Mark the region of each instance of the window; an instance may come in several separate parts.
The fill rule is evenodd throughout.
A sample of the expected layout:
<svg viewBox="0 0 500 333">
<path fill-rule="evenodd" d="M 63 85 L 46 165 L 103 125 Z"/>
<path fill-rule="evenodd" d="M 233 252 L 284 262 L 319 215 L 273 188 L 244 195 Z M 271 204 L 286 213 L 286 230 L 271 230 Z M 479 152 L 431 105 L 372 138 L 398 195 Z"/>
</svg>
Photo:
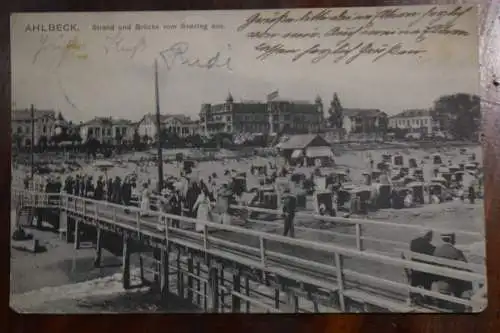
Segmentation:
<svg viewBox="0 0 500 333">
<path fill-rule="evenodd" d="M 47 131 L 47 127 L 45 126 L 43 126 L 42 132 L 45 134 Z"/>
<path fill-rule="evenodd" d="M 93 135 L 93 130 L 94 129 L 90 128 L 88 130 L 88 135 L 91 136 Z"/>
<path fill-rule="evenodd" d="M 31 127 L 27 126 L 25 128 L 25 133 L 30 133 L 30 128 Z"/>
<path fill-rule="evenodd" d="M 17 127 L 17 133 L 20 134 L 22 133 L 22 127 Z"/>
<path fill-rule="evenodd" d="M 111 128 L 108 128 L 107 131 L 107 135 L 110 136 L 111 136 L 112 132 L 111 134 Z"/>
</svg>

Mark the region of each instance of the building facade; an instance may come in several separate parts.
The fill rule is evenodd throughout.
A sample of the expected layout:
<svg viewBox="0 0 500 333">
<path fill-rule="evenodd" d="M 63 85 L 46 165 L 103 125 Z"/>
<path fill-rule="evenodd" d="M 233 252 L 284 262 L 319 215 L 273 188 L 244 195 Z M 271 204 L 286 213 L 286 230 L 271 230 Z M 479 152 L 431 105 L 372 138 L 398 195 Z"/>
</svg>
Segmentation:
<svg viewBox="0 0 500 333">
<path fill-rule="evenodd" d="M 224 103 L 214 104 L 203 104 L 200 113 L 200 132 L 207 136 L 219 133 L 261 133 L 268 134 L 284 132 L 292 134 L 299 133 L 318 133 L 322 127 L 324 122 L 323 107 L 321 99 L 317 98 L 315 102 L 276 99 L 264 102 L 262 101 L 245 101 L 235 102 L 231 94 L 229 94 Z"/>
<path fill-rule="evenodd" d="M 32 137 L 34 140 L 35 147 L 43 142 L 47 143 L 56 132 L 56 112 L 53 110 L 34 110 L 33 118 L 30 109 L 23 110 L 13 110 L 11 116 L 12 138 L 12 144 L 21 147 L 28 147 L 32 145 Z"/>
<path fill-rule="evenodd" d="M 420 133 L 423 135 L 431 135 L 439 130 L 439 123 L 434 120 L 431 114 L 431 111 L 427 109 L 414 109 L 410 110 L 406 110 L 396 115 L 389 118 L 389 128 L 394 129 L 399 129 L 408 131 L 410 133 Z"/>
<path fill-rule="evenodd" d="M 132 122 L 124 119 L 114 119 L 110 117 L 97 117 L 89 121 L 81 124 L 80 125 L 80 135 L 83 142 L 84 142 L 90 139 L 97 139 L 100 143 L 111 144 L 119 144 L 132 139 L 131 132 Z"/>
<path fill-rule="evenodd" d="M 160 127 L 169 133 L 175 133 L 182 138 L 198 134 L 198 122 L 191 119 L 191 118 L 184 115 L 160 115 Z M 151 140 L 155 140 L 157 134 L 156 115 L 152 114 L 146 114 L 139 122 L 137 126 L 138 133 L 141 137 L 147 137 Z"/>
<path fill-rule="evenodd" d="M 377 109 L 342 109 L 342 127 L 346 135 L 355 134 L 376 134 L 383 131 L 382 126 L 386 123 L 387 115 L 383 112 Z"/>
</svg>

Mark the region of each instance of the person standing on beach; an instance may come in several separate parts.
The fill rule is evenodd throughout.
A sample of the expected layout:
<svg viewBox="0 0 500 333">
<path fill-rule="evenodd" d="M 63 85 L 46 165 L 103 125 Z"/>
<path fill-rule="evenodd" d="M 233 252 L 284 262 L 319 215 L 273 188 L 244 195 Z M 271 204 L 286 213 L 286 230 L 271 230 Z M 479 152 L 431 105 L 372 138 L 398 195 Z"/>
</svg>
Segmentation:
<svg viewBox="0 0 500 333">
<path fill-rule="evenodd" d="M 144 184 L 143 185 L 143 189 L 141 197 L 141 207 L 140 205 L 141 211 L 140 216 L 148 216 L 148 212 L 150 211 L 150 203 L 151 192 L 148 187 L 148 184 L 146 183 Z"/>
<path fill-rule="evenodd" d="M 104 186 L 103 177 L 101 174 L 98 178 L 96 186 L 94 193 L 94 199 L 97 200 L 101 200 L 103 199 L 104 191 Z"/>
<path fill-rule="evenodd" d="M 290 193 L 290 188 L 286 187 L 284 190 L 282 214 L 284 219 L 284 231 L 283 236 L 289 236 L 293 238 L 295 237 L 294 230 L 294 219 L 296 211 L 296 197 Z"/>
<path fill-rule="evenodd" d="M 75 181 L 73 185 L 74 185 L 73 189 L 73 193 L 75 196 L 79 196 L 80 184 L 80 175 L 76 175 L 76 177 Z"/>
<path fill-rule="evenodd" d="M 170 213 L 174 215 L 181 216 L 182 214 L 182 199 L 180 193 L 180 184 L 176 184 L 174 190 L 173 194 L 170 199 L 169 204 L 170 202 Z M 177 219 L 172 219 L 172 227 L 177 228 L 179 228 L 179 220 Z"/>
<path fill-rule="evenodd" d="M 229 213 L 229 208 L 230 202 L 232 195 L 232 190 L 231 192 L 229 188 L 227 183 L 223 183 L 221 189 L 217 195 L 217 203 L 219 208 L 221 212 L 221 223 L 225 225 L 230 225 L 231 223 L 231 216 Z"/>
<path fill-rule="evenodd" d="M 124 181 L 121 188 L 121 199 L 123 204 L 128 207 L 129 205 L 130 207 L 130 202 L 132 195 L 132 188 L 128 177 L 125 177 Z M 126 209 L 125 212 L 128 213 L 128 209 Z"/>
<path fill-rule="evenodd" d="M 117 204 L 121 204 L 121 191 L 122 193 L 121 179 L 118 175 L 115 179 L 113 186 L 113 191 L 112 202 Z"/>
<path fill-rule="evenodd" d="M 209 198 L 208 190 L 205 187 L 198 196 L 193 206 L 193 212 L 196 212 L 196 219 L 203 221 L 212 222 L 212 203 Z M 195 223 L 195 230 L 198 232 L 203 232 L 204 228 L 204 224 L 200 223 Z"/>
<path fill-rule="evenodd" d="M 186 213 L 187 216 L 193 218 L 196 216 L 196 212 L 194 208 L 194 205 L 201 191 L 200 192 L 198 184 L 194 181 L 193 180 L 190 184 L 185 197 L 185 204 L 184 209 Z"/>
<path fill-rule="evenodd" d="M 106 189 L 107 194 L 106 192 L 107 201 L 111 203 L 113 191 L 113 180 L 114 179 L 110 178 L 107 180 Z"/>
<path fill-rule="evenodd" d="M 80 178 L 79 188 L 79 192 L 78 192 L 81 197 L 84 197 L 86 193 L 85 189 L 86 187 L 85 180 L 86 182 L 85 176 L 82 176 L 81 180 Z"/>
<path fill-rule="evenodd" d="M 93 177 L 89 175 L 86 181 L 85 190 L 85 197 L 93 197 L 94 188 L 93 183 Z"/>
</svg>

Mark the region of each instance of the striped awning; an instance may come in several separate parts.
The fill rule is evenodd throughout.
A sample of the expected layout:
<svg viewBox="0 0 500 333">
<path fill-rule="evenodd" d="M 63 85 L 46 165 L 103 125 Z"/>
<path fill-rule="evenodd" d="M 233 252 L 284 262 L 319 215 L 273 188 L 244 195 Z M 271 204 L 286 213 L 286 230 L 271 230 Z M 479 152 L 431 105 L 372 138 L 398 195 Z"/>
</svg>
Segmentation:
<svg viewBox="0 0 500 333">
<path fill-rule="evenodd" d="M 306 149 L 306 156 L 309 157 L 313 158 L 316 157 L 333 157 L 333 152 L 331 148 L 329 147 L 310 147 Z"/>
</svg>

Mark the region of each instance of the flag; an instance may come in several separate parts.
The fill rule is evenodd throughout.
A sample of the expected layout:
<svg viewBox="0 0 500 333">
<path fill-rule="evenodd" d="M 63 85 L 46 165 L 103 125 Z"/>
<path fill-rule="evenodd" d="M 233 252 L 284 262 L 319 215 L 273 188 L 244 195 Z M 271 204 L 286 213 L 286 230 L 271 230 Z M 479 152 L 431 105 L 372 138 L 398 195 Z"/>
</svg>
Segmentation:
<svg viewBox="0 0 500 333">
<path fill-rule="evenodd" d="M 278 90 L 275 91 L 267 95 L 267 100 L 270 101 L 276 99 L 279 95 L 279 94 Z"/>
</svg>

